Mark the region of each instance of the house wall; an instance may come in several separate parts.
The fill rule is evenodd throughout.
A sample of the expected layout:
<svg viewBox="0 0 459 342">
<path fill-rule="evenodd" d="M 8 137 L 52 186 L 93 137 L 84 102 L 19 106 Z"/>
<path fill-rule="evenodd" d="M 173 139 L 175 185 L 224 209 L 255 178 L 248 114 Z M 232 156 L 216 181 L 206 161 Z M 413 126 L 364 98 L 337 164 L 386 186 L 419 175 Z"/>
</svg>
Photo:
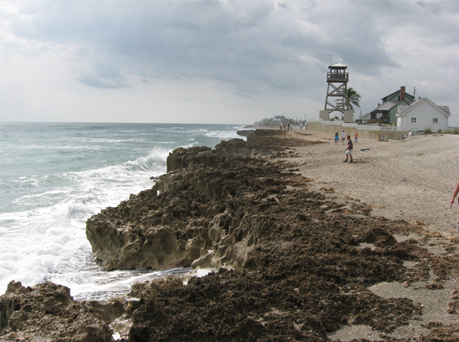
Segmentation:
<svg viewBox="0 0 459 342">
<path fill-rule="evenodd" d="M 389 119 L 388 123 L 395 123 L 396 121 L 396 115 L 398 111 L 398 107 L 400 106 L 396 105 L 398 106 L 394 106 L 389 112 Z"/>
<path fill-rule="evenodd" d="M 434 133 L 440 129 L 445 130 L 448 128 L 448 120 L 441 111 L 430 103 L 426 101 L 427 102 L 420 103 L 417 107 L 407 111 L 405 115 L 397 118 L 397 126 L 405 130 L 413 130 L 411 131 L 424 130 L 430 128 Z M 433 121 L 434 117 L 438 119 L 438 123 L 434 123 Z M 416 118 L 416 123 L 411 122 L 411 118 Z"/>
<path fill-rule="evenodd" d="M 397 122 L 397 118 L 396 116 L 398 112 L 398 108 L 400 105 L 405 106 L 405 105 L 409 105 L 414 101 L 407 101 L 405 98 L 405 100 L 401 102 L 397 105 L 392 108 L 389 112 L 389 123 L 395 123 Z"/>
<path fill-rule="evenodd" d="M 398 91 L 394 93 L 389 95 L 386 97 L 384 102 L 390 101 L 394 102 L 398 102 L 399 100 L 400 95 L 400 91 Z"/>
</svg>

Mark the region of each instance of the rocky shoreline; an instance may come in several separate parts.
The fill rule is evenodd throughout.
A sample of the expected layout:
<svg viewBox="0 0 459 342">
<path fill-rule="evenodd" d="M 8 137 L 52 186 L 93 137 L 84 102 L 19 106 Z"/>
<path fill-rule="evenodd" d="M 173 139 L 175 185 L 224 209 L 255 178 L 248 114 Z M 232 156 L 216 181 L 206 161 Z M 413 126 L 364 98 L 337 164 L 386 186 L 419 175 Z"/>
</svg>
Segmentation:
<svg viewBox="0 0 459 342">
<path fill-rule="evenodd" d="M 382 282 L 399 282 L 410 286 L 420 281 L 429 281 L 430 290 L 441 289 L 443 283 L 457 274 L 457 260 L 433 255 L 427 248 L 429 234 L 418 224 L 372 216 L 371 207 L 358 201 L 339 203 L 326 196 L 333 188 L 318 192 L 310 189 L 311 179 L 303 177 L 295 167 L 296 147 L 318 143 L 288 138 L 285 131 L 258 130 L 246 132 L 247 141 L 236 139 L 216 145 L 215 151 L 204 147 L 174 150 L 167 159 L 168 172 L 157 179 L 153 188 L 141 192 L 114 208 L 108 208 L 87 220 L 87 236 L 95 254 L 106 270 L 139 268 L 212 267 L 215 271 L 202 278 L 191 277 L 184 287 L 182 279 L 171 276 L 162 280 L 134 285 L 129 296 L 104 302 L 87 301 L 75 302 L 70 296 L 68 288 L 50 283 L 25 288 L 19 283 L 11 282 L 1 300 L 1 341 L 112 341 L 114 333 L 119 340 L 136 341 L 330 341 L 330 334 L 347 325 L 366 325 L 378 332 L 380 341 L 412 341 L 411 338 L 390 336 L 396 329 L 422 317 L 423 307 L 411 299 L 402 297 L 383 298 L 370 291 L 369 287 Z M 445 325 L 440 322 L 427 322 L 425 334 L 415 341 L 457 341 L 458 326 Z M 415 234 L 421 239 L 409 239 L 399 242 L 395 236 Z M 459 308 L 458 301 L 452 301 L 450 309 L 453 316 Z"/>
</svg>

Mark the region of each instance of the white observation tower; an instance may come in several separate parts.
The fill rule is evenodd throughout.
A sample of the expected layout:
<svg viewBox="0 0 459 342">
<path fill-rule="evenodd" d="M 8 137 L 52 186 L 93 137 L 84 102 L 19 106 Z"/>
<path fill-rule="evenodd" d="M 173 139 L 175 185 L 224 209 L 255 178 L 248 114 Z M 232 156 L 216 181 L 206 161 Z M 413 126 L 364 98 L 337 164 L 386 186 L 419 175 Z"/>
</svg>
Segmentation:
<svg viewBox="0 0 459 342">
<path fill-rule="evenodd" d="M 327 74 L 327 84 L 328 84 L 324 110 L 320 112 L 320 119 L 328 121 L 330 113 L 336 111 L 340 111 L 345 122 L 353 122 L 353 113 L 350 109 L 349 105 L 350 101 L 348 97 L 347 88 L 347 84 L 349 80 L 349 73 L 346 72 L 347 66 L 340 63 L 338 63 L 329 66 L 329 70 Z"/>
</svg>

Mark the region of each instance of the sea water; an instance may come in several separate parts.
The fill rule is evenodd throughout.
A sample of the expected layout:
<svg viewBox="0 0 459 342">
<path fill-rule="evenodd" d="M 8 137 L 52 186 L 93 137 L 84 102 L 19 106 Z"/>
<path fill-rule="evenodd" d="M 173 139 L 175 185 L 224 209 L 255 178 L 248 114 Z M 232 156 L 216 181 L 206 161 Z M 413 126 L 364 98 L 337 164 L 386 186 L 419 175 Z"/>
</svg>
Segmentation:
<svg viewBox="0 0 459 342">
<path fill-rule="evenodd" d="M 163 271 L 137 270 L 105 272 L 92 254 L 91 247 L 85 235 L 86 220 L 104 208 L 116 206 L 131 195 L 152 187 L 154 182 L 149 178 L 166 173 L 166 158 L 173 149 L 180 147 L 205 146 L 213 147 L 221 141 L 238 137 L 236 132 L 243 127 L 231 125 L 149 124 L 81 123 L 0 123 L 0 294 L 4 293 L 10 280 L 20 281 L 25 287 L 48 281 L 68 286 L 75 299 L 102 299 L 128 292 L 132 282 L 163 276 L 169 273 L 180 273 L 190 271 L 182 268 Z"/>
</svg>

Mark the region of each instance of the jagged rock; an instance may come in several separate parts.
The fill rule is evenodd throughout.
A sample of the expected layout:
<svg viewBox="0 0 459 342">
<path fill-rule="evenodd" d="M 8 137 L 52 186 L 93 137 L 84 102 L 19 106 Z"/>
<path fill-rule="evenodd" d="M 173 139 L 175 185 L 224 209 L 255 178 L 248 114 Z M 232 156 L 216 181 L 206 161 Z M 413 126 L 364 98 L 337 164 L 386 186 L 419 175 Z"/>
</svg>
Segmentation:
<svg viewBox="0 0 459 342">
<path fill-rule="evenodd" d="M 203 146 L 187 149 L 179 148 L 170 153 L 167 160 L 168 173 L 158 178 L 153 188 L 131 196 L 129 200 L 121 203 L 117 208 L 107 208 L 87 221 L 87 237 L 92 246 L 94 255 L 101 260 L 104 268 L 108 270 L 115 269 L 145 268 L 162 269 L 177 267 L 204 266 L 238 266 L 244 264 L 247 255 L 257 240 L 257 227 L 256 218 L 250 211 L 251 206 L 261 200 L 265 201 L 262 207 L 267 207 L 269 194 L 278 193 L 292 183 L 297 183 L 303 187 L 308 181 L 297 174 L 283 172 L 285 165 L 271 163 L 262 159 L 247 158 L 248 156 L 266 151 L 274 147 L 269 144 L 262 144 L 258 136 L 268 137 L 266 132 L 258 130 L 250 135 L 251 142 L 235 139 L 217 145 L 215 151 Z M 270 134 L 280 135 L 277 131 L 268 130 Z"/>
<path fill-rule="evenodd" d="M 407 241 L 402 241 L 393 246 L 390 252 L 395 255 L 400 259 L 405 260 L 417 260 L 421 258 L 426 258 L 429 254 L 425 248 L 418 246 Z"/>
<path fill-rule="evenodd" d="M 146 268 L 161 269 L 177 267 L 204 266 L 237 266 L 243 264 L 247 254 L 257 239 L 257 219 L 251 211 L 253 202 L 285 189 L 288 183 L 296 182 L 304 187 L 307 181 L 298 175 L 284 173 L 278 165 L 265 165 L 265 161 L 233 157 L 229 161 L 227 157 L 216 154 L 211 158 L 202 158 L 202 151 L 195 150 L 196 159 L 192 158 L 192 153 L 179 150 L 172 153 L 171 158 L 176 160 L 175 165 L 190 165 L 160 177 L 153 188 L 132 196 L 128 201 L 123 202 L 116 208 L 108 208 L 88 220 L 86 232 L 95 256 L 102 261 L 103 267 L 108 270 L 116 268 Z M 183 156 L 186 162 L 181 162 L 179 156 Z M 209 167 L 208 160 L 216 165 Z"/>
<path fill-rule="evenodd" d="M 108 208 L 87 221 L 87 233 L 95 254 L 106 268 L 135 267 L 152 267 L 157 268 L 183 266 L 219 267 L 217 271 L 202 278 L 191 278 L 185 287 L 179 279 L 133 286 L 132 293 L 140 297 L 140 305 L 133 313 L 133 324 L 129 334 L 129 341 L 167 340 L 208 341 L 262 340 L 269 341 L 283 340 L 288 337 L 298 341 L 327 341 L 326 332 L 337 330 L 342 323 L 367 324 L 380 331 L 389 332 L 420 313 L 420 308 L 409 299 L 383 299 L 365 290 L 365 286 L 383 281 L 409 281 L 412 277 L 392 249 L 395 242 L 393 232 L 411 231 L 409 222 L 390 222 L 386 219 L 369 217 L 367 206 L 353 206 L 352 210 L 340 211 L 341 205 L 327 200 L 325 195 L 308 191 L 308 179 L 293 172 L 290 164 L 278 162 L 274 163 L 265 158 L 251 158 L 247 156 L 270 156 L 283 137 L 281 133 L 273 137 L 271 152 L 257 147 L 257 133 L 253 132 L 247 142 L 240 140 L 222 143 L 213 150 L 205 149 L 175 150 L 169 155 L 168 173 L 158 178 L 153 188 L 142 192 L 115 208 Z M 374 243 L 378 249 L 361 251 L 358 246 L 363 241 Z"/>
<path fill-rule="evenodd" d="M 363 236 L 362 240 L 368 243 L 372 243 L 376 246 L 378 247 L 387 246 L 391 246 L 396 245 L 397 241 L 394 237 L 387 229 L 380 227 L 372 227 L 366 231 Z"/>
<path fill-rule="evenodd" d="M 237 135 L 241 136 L 245 136 L 246 137 L 254 133 L 255 130 L 240 130 L 242 131 L 237 131 Z"/>
<path fill-rule="evenodd" d="M 198 266 L 230 266 L 232 270 L 222 267 L 202 278 L 192 277 L 184 287 L 182 280 L 172 277 L 133 286 L 131 294 L 139 300 L 120 302 L 85 302 L 78 306 L 69 297 L 67 290 L 54 291 L 56 299 L 32 305 L 20 298 L 35 290 L 13 283 L 10 290 L 18 296 L 1 297 L 1 325 L 9 328 L 28 314 L 27 308 L 36 306 L 47 315 L 61 316 L 66 306 L 80 309 L 66 322 L 70 325 L 88 313 L 86 324 L 77 327 L 83 336 L 79 341 L 98 341 L 86 338 L 89 329 L 99 328 L 111 320 L 111 326 L 123 329 L 122 337 L 130 341 L 282 341 L 288 339 L 298 341 L 328 341 L 327 332 L 334 331 L 344 324 L 366 324 L 379 331 L 387 333 L 417 317 L 422 308 L 408 298 L 381 298 L 367 290 L 366 286 L 383 281 L 411 282 L 417 276 L 402 265 L 405 255 L 428 258 L 421 249 L 402 244 L 394 245 L 393 234 L 413 231 L 409 222 L 370 217 L 366 206 L 354 206 L 346 211 L 322 194 L 309 191 L 307 179 L 293 172 L 289 164 L 246 157 L 251 156 L 268 157 L 283 143 L 283 133 L 275 133 L 269 140 L 272 146 L 257 138 L 268 133 L 255 131 L 246 142 L 236 141 L 219 145 L 215 150 L 204 148 L 175 150 L 168 158 L 168 173 L 158 178 L 154 187 L 132 196 L 115 208 L 108 208 L 87 221 L 87 234 L 95 254 L 107 268 Z M 51 331 L 40 319 L 13 331 L 7 330 L 1 332 L 11 340 L 49 339 L 43 335 L 30 335 L 32 331 Z M 365 241 L 374 243 L 379 247 L 359 249 L 359 243 Z M 441 270 L 442 280 L 451 277 L 452 266 Z M 61 341 L 74 341 L 70 334 Z M 96 328 L 90 316 L 98 319 Z"/>
<path fill-rule="evenodd" d="M 70 294 L 69 288 L 48 282 L 31 287 L 23 287 L 21 283 L 13 281 L 9 283 L 6 293 L 0 297 L 0 310 L 1 314 L 0 325 L 1 330 L 0 335 L 2 341 L 57 341 L 80 342 L 105 342 L 112 341 L 112 331 L 100 315 L 92 313 L 79 303 L 74 301 Z"/>
<path fill-rule="evenodd" d="M 204 147 L 194 147 L 186 149 L 182 148 L 175 149 L 172 153 L 170 153 L 167 159 L 167 172 L 172 171 L 189 166 L 192 162 L 196 162 L 209 165 L 212 164 L 212 157 L 213 153 L 211 148 L 203 146 Z"/>
</svg>

